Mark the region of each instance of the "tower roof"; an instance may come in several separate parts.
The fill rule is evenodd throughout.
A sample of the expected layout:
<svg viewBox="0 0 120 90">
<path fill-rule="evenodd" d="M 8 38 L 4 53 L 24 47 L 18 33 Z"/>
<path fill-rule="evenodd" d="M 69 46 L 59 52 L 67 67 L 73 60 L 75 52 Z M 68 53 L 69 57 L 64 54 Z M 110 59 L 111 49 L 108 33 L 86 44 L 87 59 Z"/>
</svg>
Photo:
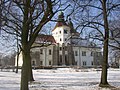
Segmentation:
<svg viewBox="0 0 120 90">
<path fill-rule="evenodd" d="M 71 18 L 69 18 L 68 24 L 70 28 L 71 33 L 76 33 L 76 29 L 75 31 L 73 24 L 71 20 Z"/>
<path fill-rule="evenodd" d="M 64 13 L 61 11 L 58 16 L 58 20 L 56 21 L 60 22 L 64 22 Z"/>
<path fill-rule="evenodd" d="M 64 26 L 68 26 L 65 21 L 64 18 L 64 13 L 61 11 L 58 16 L 57 22 L 53 30 L 51 31 L 54 31 L 57 27 Z"/>
</svg>

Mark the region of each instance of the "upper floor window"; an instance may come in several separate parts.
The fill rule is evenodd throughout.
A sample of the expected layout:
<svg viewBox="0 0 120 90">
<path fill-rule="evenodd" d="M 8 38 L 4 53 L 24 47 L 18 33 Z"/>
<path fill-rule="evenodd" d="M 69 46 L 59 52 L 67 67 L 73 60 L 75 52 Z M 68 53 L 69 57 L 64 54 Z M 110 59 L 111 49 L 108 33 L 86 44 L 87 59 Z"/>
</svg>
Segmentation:
<svg viewBox="0 0 120 90">
<path fill-rule="evenodd" d="M 51 49 L 49 49 L 49 55 L 51 55 Z"/>
<path fill-rule="evenodd" d="M 61 31 L 58 32 L 61 34 Z"/>
<path fill-rule="evenodd" d="M 97 52 L 96 55 L 96 56 L 100 56 L 101 54 L 101 52 Z"/>
<path fill-rule="evenodd" d="M 62 41 L 61 37 L 60 40 L 61 41 Z"/>
<path fill-rule="evenodd" d="M 43 54 L 43 49 L 40 49 L 40 54 Z"/>
<path fill-rule="evenodd" d="M 67 30 L 65 28 L 64 30 L 64 34 L 67 34 Z"/>
<path fill-rule="evenodd" d="M 91 55 L 92 56 L 94 56 L 94 52 L 92 50 Z"/>
<path fill-rule="evenodd" d="M 65 37 L 65 42 L 67 40 Z"/>
<path fill-rule="evenodd" d="M 58 48 L 61 50 L 62 50 L 62 47 Z"/>
<path fill-rule="evenodd" d="M 78 52 L 76 50 L 75 52 L 75 56 L 78 56 Z"/>
<path fill-rule="evenodd" d="M 82 51 L 82 56 L 86 56 L 86 51 Z"/>
</svg>

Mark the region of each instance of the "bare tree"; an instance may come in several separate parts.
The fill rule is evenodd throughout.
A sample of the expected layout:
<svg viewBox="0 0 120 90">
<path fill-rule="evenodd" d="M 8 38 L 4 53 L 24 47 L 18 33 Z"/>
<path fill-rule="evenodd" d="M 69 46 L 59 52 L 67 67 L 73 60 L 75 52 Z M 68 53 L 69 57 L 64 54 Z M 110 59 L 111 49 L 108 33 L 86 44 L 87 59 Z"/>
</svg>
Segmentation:
<svg viewBox="0 0 120 90">
<path fill-rule="evenodd" d="M 119 0 L 116 0 L 114 3 L 113 0 L 87 0 L 83 1 L 77 0 L 73 0 L 76 4 L 75 8 L 76 8 L 72 15 L 73 18 L 76 25 L 76 30 L 77 28 L 81 30 L 80 32 L 82 33 L 86 31 L 86 32 L 89 37 L 90 38 L 94 40 L 101 41 L 101 42 L 103 45 L 103 56 L 102 67 L 101 80 L 99 86 L 104 87 L 109 87 L 109 85 L 107 80 L 107 76 L 108 60 L 108 52 L 109 38 L 110 40 L 109 36 L 110 34 L 109 25 L 109 21 L 111 17 L 110 16 L 114 15 L 115 17 L 115 11 L 120 7 L 120 3 Z"/>
<path fill-rule="evenodd" d="M 56 13 L 60 10 L 61 4 L 62 6 L 61 0 L 11 0 L 6 3 L 8 4 L 5 4 L 4 12 L 2 16 L 3 20 L 5 20 L 4 26 L 5 25 L 2 29 L 7 32 L 11 34 L 15 35 L 17 34 L 20 38 L 21 44 L 20 42 L 21 47 L 20 47 L 22 52 L 23 58 L 23 63 L 21 75 L 21 90 L 28 90 L 28 81 L 32 81 L 34 80 L 32 75 L 30 51 L 31 47 L 39 33 L 44 25 L 51 20 L 51 19 L 55 14 Z M 67 8 L 69 6 L 65 6 L 63 10 Z"/>
<path fill-rule="evenodd" d="M 109 26 L 110 30 L 110 41 L 109 46 L 111 46 L 111 47 L 115 49 L 113 50 L 120 50 L 120 20 L 119 19 L 120 17 L 118 17 L 117 20 L 114 20 L 110 22 L 110 28 Z"/>
<path fill-rule="evenodd" d="M 112 58 L 115 58 L 115 61 L 113 61 L 113 67 L 120 67 L 117 65 L 119 65 L 120 51 L 120 19 L 119 21 L 120 16 L 117 17 L 117 18 L 111 21 L 110 22 L 110 28 L 109 26 L 110 30 L 110 43 L 109 41 L 110 50 L 112 54 Z"/>
</svg>

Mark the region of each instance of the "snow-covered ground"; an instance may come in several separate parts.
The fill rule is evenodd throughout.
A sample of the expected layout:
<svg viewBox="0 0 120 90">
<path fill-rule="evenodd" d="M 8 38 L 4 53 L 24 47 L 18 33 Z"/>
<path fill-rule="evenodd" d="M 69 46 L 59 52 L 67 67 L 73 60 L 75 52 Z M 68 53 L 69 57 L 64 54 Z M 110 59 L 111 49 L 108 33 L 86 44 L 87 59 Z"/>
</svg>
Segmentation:
<svg viewBox="0 0 120 90">
<path fill-rule="evenodd" d="M 100 81 L 101 73 L 101 71 L 98 71 L 98 72 L 94 69 L 81 69 L 63 68 L 59 68 L 55 70 L 52 69 L 52 70 L 39 69 L 33 70 L 35 81 L 29 83 L 30 90 L 116 90 L 120 90 L 120 69 L 109 69 L 108 72 L 108 80 L 111 85 L 116 87 L 116 89 L 115 88 L 111 89 L 105 88 L 101 88 L 98 86 Z M 15 72 L 10 72 L 0 71 L 0 90 L 19 90 L 20 88 L 20 70 L 18 74 L 14 73 Z"/>
</svg>

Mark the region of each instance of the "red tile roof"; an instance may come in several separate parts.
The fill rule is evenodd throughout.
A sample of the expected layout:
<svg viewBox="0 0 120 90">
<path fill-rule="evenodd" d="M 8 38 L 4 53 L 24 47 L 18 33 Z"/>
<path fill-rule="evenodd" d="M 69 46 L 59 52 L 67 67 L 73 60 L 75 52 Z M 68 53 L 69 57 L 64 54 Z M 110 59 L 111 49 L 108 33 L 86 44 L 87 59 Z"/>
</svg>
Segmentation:
<svg viewBox="0 0 120 90">
<path fill-rule="evenodd" d="M 57 22 L 53 30 L 51 31 L 54 31 L 57 27 L 64 26 L 69 26 L 64 22 L 66 21 L 62 22 Z"/>
<path fill-rule="evenodd" d="M 42 34 L 37 37 L 35 42 L 38 43 L 49 43 L 53 44 L 56 43 L 56 42 L 53 36 L 49 35 L 46 35 Z"/>
</svg>

